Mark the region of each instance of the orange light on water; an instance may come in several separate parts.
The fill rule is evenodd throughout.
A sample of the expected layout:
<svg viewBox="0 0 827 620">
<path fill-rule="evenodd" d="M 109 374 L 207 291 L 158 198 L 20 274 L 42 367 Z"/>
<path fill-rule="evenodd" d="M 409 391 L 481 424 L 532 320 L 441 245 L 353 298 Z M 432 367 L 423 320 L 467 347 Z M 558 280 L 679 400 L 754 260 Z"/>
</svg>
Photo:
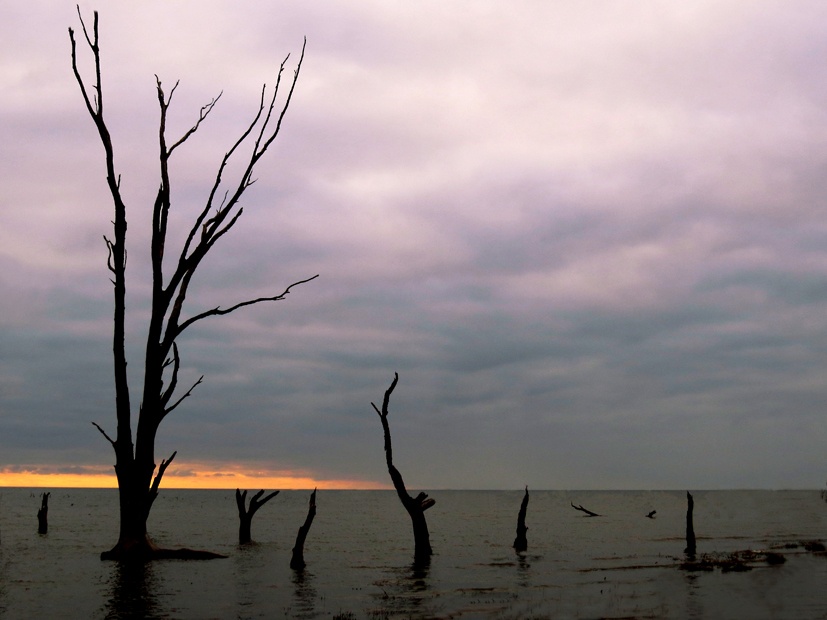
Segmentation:
<svg viewBox="0 0 827 620">
<path fill-rule="evenodd" d="M 260 489 L 264 488 L 290 490 L 288 489 L 355 490 L 388 489 L 387 485 L 368 480 L 342 479 L 328 479 L 315 476 L 309 472 L 299 471 L 269 470 L 265 468 L 252 468 L 235 463 L 214 463 L 189 463 L 186 469 L 174 471 L 176 463 L 172 464 L 163 477 L 161 488 L 178 489 Z M 0 468 L 0 486 L 11 487 L 90 488 L 117 488 L 117 482 L 112 467 L 92 467 L 72 468 L 80 471 L 61 471 L 59 467 L 39 466 Z"/>
</svg>

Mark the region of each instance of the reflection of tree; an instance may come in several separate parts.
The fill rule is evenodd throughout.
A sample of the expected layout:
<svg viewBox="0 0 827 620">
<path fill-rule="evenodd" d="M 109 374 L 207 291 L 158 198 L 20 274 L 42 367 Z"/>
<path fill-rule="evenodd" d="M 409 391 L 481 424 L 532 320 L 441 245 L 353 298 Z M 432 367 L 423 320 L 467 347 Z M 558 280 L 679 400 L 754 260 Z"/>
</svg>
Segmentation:
<svg viewBox="0 0 827 620">
<path fill-rule="evenodd" d="M 106 605 L 106 619 L 113 619 L 152 618 L 160 616 L 156 594 L 157 581 L 153 573 L 153 567 L 151 563 L 132 562 L 119 562 L 115 564 L 111 583 L 112 587 L 110 597 Z"/>
<path fill-rule="evenodd" d="M 434 595 L 430 589 L 429 578 L 430 564 L 415 561 L 411 564 L 394 570 L 395 578 L 376 584 L 381 586 L 382 611 L 389 614 L 406 616 L 411 615 L 429 615 L 427 609 L 423 608 Z"/>
<path fill-rule="evenodd" d="M 292 580 L 294 585 L 294 600 L 295 606 L 291 614 L 294 618 L 313 618 L 316 616 L 315 609 L 315 602 L 317 598 L 317 591 L 315 586 L 313 573 L 308 571 L 294 571 Z"/>
<path fill-rule="evenodd" d="M 531 573 L 530 569 L 531 565 L 528 560 L 525 554 L 518 554 L 517 575 L 517 581 L 518 585 L 525 588 L 529 586 Z"/>
<path fill-rule="evenodd" d="M 272 583 L 272 576 L 267 574 L 265 558 L 271 550 L 266 546 L 254 542 L 247 545 L 240 545 L 232 557 L 233 565 L 232 573 L 235 581 L 237 604 L 243 607 L 251 608 L 260 603 L 262 594 Z"/>
</svg>

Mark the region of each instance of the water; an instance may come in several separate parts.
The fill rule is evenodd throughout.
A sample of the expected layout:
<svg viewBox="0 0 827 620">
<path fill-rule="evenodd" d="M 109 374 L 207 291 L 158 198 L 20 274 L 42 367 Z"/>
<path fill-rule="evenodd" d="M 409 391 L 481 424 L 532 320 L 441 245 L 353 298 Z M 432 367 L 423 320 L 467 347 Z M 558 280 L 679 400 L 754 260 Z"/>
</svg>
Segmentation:
<svg viewBox="0 0 827 620">
<path fill-rule="evenodd" d="M 822 591 L 827 578 L 827 557 L 797 549 L 781 549 L 788 561 L 780 566 L 761 565 L 748 572 L 688 572 L 676 568 L 683 559 L 686 500 L 684 491 L 620 492 L 532 491 L 528 511 L 528 553 L 519 556 L 511 549 L 522 492 L 433 491 L 438 504 L 427 513 L 434 555 L 429 567 L 419 570 L 412 565 L 413 538 L 408 517 L 393 491 L 318 491 L 317 514 L 305 546 L 306 569 L 302 575 L 289 569 L 291 549 L 307 511 L 308 491 L 284 491 L 259 510 L 252 523 L 253 546 L 237 546 L 238 519 L 233 491 L 161 491 L 150 520 L 150 531 L 159 546 L 209 549 L 228 555 L 227 559 L 208 561 L 158 561 L 137 568 L 99 560 L 99 553 L 115 544 L 117 532 L 116 490 L 53 489 L 49 505 L 49 534 L 38 536 L 36 513 L 40 503 L 40 489 L 0 489 L 0 616 L 7 618 L 373 618 L 827 618 L 827 602 Z M 827 508 L 817 491 L 696 491 L 694 516 L 699 553 L 782 547 L 787 543 L 824 538 L 827 527 Z M 605 516 L 589 518 L 571 508 L 571 501 Z M 658 510 L 654 520 L 644 517 L 651 510 Z"/>
</svg>

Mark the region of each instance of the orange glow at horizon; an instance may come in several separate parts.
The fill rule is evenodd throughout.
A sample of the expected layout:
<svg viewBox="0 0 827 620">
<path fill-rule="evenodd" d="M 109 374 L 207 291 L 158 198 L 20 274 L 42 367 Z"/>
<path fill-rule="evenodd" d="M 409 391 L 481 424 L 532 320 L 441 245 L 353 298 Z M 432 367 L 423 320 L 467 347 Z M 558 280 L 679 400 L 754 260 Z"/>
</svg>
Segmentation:
<svg viewBox="0 0 827 620">
<path fill-rule="evenodd" d="M 342 479 L 320 479 L 305 471 L 269 471 L 265 469 L 246 469 L 234 464 L 203 463 L 189 467 L 183 475 L 175 475 L 172 466 L 162 479 L 161 489 L 269 489 L 292 490 L 317 488 L 321 490 L 384 490 L 391 487 L 374 481 Z M 0 469 L 0 487 L 103 488 L 117 488 L 117 481 L 111 467 L 83 467 L 83 473 L 63 472 L 48 467 L 35 466 Z"/>
</svg>

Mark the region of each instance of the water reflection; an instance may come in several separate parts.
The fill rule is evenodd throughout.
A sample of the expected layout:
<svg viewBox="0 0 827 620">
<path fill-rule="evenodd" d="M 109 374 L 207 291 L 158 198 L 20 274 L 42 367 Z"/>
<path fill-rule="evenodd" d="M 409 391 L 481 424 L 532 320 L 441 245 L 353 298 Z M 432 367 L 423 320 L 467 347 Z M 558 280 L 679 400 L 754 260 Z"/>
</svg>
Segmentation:
<svg viewBox="0 0 827 620">
<path fill-rule="evenodd" d="M 530 584 L 530 566 L 531 566 L 525 553 L 518 553 L 517 556 L 518 560 L 517 569 L 517 584 L 522 587 L 528 587 Z"/>
<path fill-rule="evenodd" d="M 698 575 L 687 571 L 684 576 L 684 581 L 687 587 L 686 592 L 686 601 L 685 618 L 700 619 L 706 617 L 700 595 L 700 584 L 698 580 Z"/>
<path fill-rule="evenodd" d="M 106 619 L 116 619 L 161 618 L 156 592 L 157 582 L 151 562 L 116 562 L 114 566 L 111 582 L 112 586 L 109 599 L 106 605 Z"/>
<path fill-rule="evenodd" d="M 306 570 L 302 570 L 293 572 L 294 598 L 294 618 L 311 618 L 315 617 L 315 603 L 317 599 L 317 590 L 314 584 L 314 574 Z"/>
<path fill-rule="evenodd" d="M 435 595 L 431 590 L 429 579 L 430 567 L 430 562 L 419 561 L 405 566 L 392 569 L 392 577 L 376 583 L 382 589 L 381 602 L 382 611 L 386 613 L 399 614 L 419 614 L 426 613 L 424 609 L 426 603 L 430 602 Z"/>
<path fill-rule="evenodd" d="M 430 560 L 424 561 L 415 561 L 411 566 L 409 580 L 410 591 L 413 592 L 419 593 L 427 591 L 429 587 L 427 580 L 430 569 Z"/>
</svg>

